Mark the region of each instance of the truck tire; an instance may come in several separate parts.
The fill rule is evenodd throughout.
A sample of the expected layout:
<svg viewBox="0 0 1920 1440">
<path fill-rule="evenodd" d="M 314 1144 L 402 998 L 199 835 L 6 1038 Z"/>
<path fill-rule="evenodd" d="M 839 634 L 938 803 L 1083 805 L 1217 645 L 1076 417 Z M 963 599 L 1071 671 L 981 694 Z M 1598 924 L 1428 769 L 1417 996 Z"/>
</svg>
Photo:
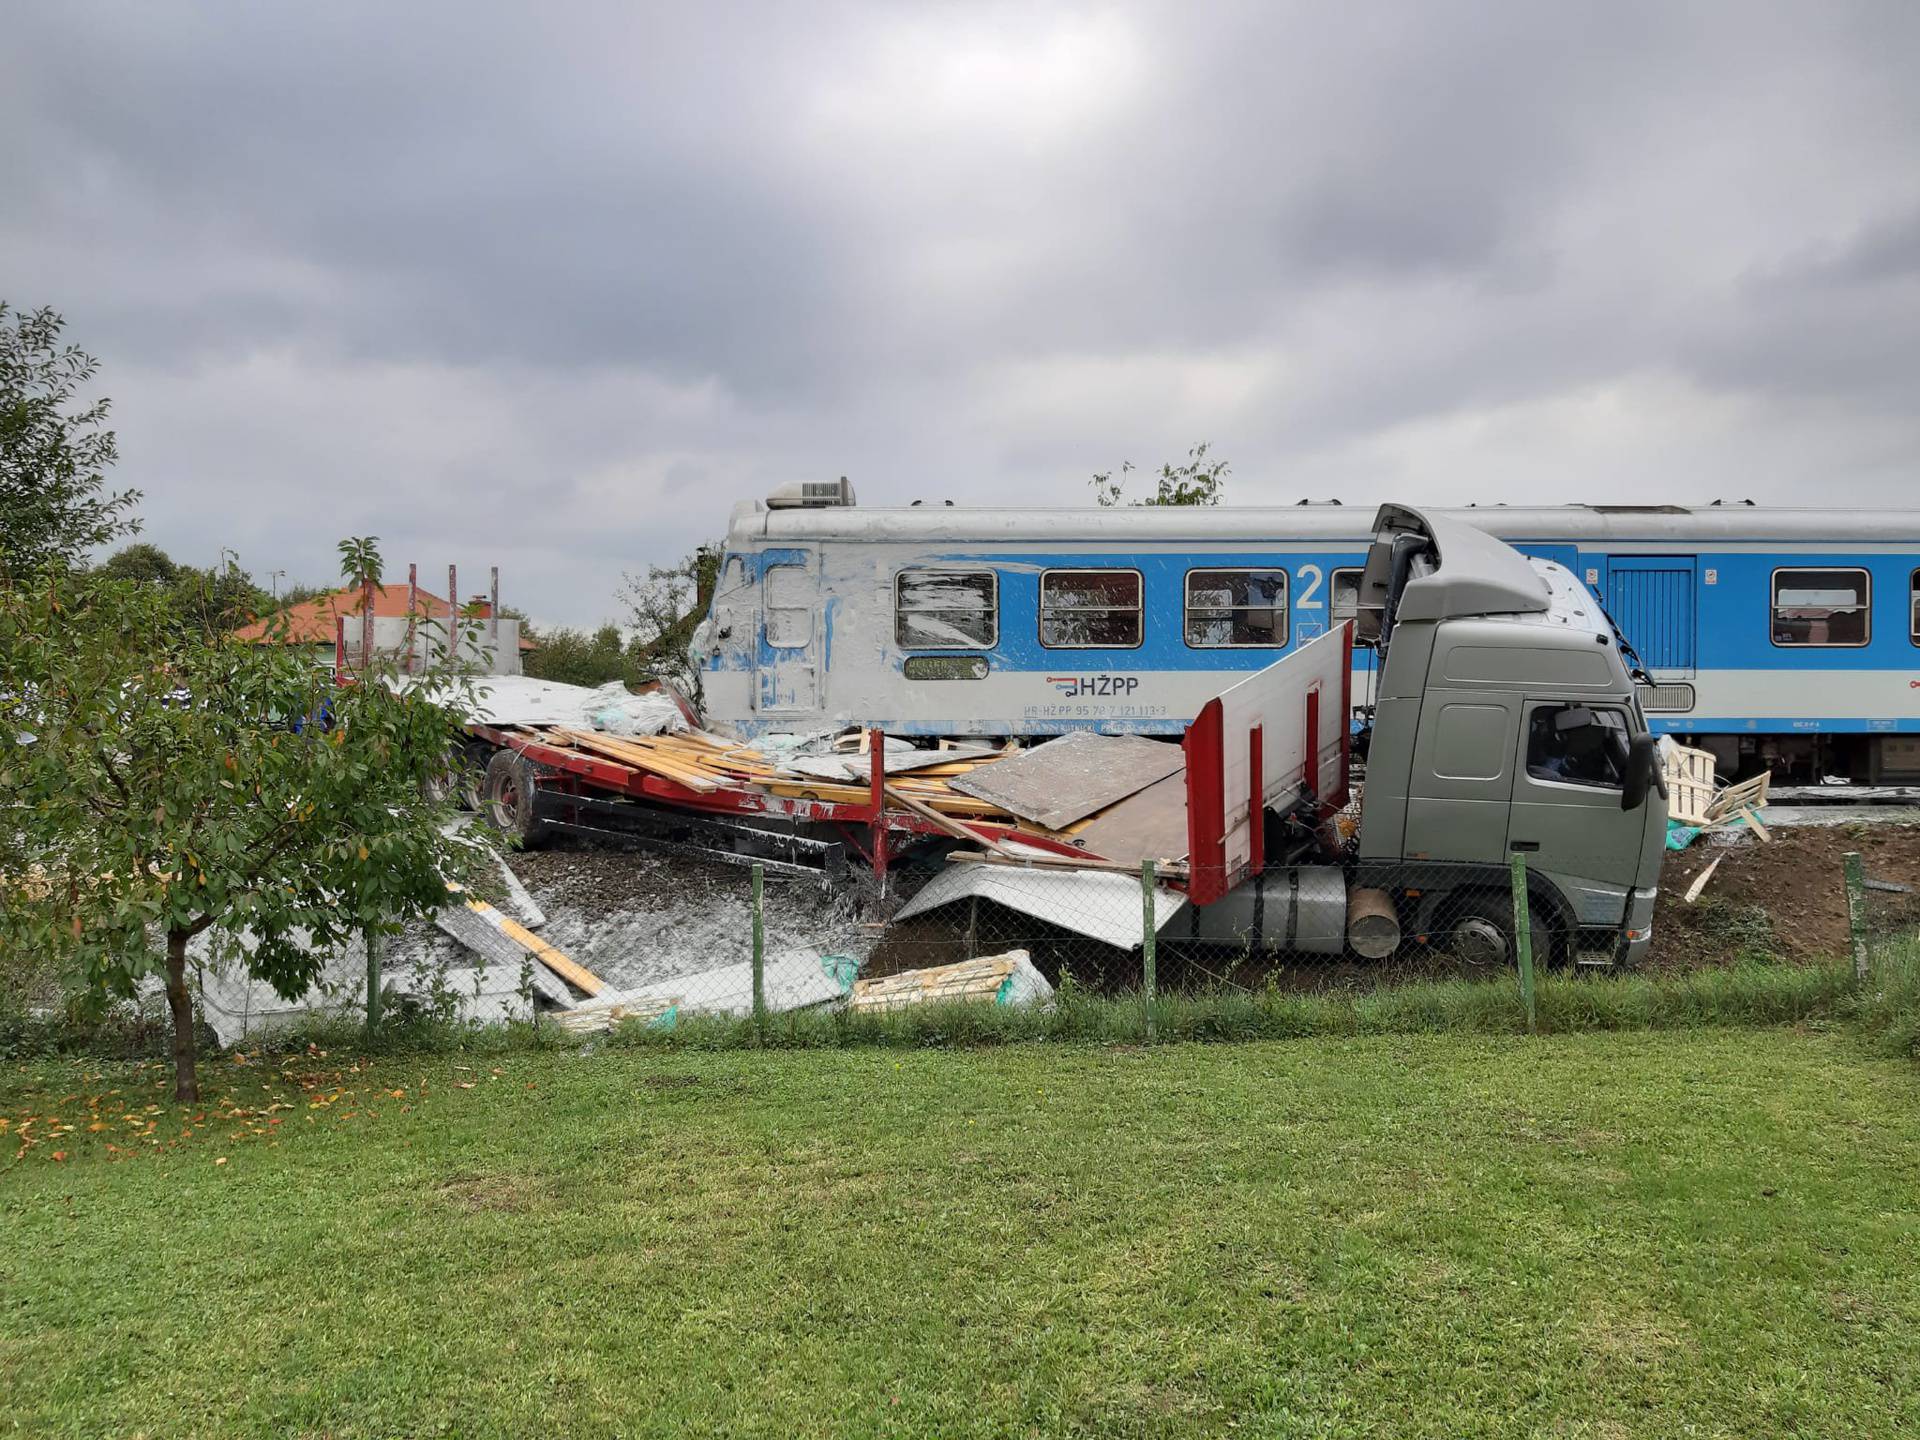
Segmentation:
<svg viewBox="0 0 1920 1440">
<path fill-rule="evenodd" d="M 485 769 L 485 803 L 482 813 L 502 835 L 524 848 L 535 848 L 545 838 L 546 826 L 537 816 L 537 772 L 533 762 L 509 749 L 494 752 Z"/>
<path fill-rule="evenodd" d="M 1441 907 L 1452 911 L 1445 944 L 1447 952 L 1462 963 L 1484 968 L 1504 967 L 1518 964 L 1514 940 L 1514 919 L 1511 895 L 1503 892 L 1479 891 L 1460 895 L 1452 905 Z M 1544 969 L 1553 963 L 1553 933 L 1537 906 L 1528 907 L 1532 951 L 1536 967 Z"/>
<path fill-rule="evenodd" d="M 466 747 L 461 756 L 461 764 L 456 777 L 455 796 L 463 808 L 476 813 L 484 813 L 487 802 L 487 777 L 492 758 L 496 752 L 486 744 L 475 743 Z"/>
</svg>

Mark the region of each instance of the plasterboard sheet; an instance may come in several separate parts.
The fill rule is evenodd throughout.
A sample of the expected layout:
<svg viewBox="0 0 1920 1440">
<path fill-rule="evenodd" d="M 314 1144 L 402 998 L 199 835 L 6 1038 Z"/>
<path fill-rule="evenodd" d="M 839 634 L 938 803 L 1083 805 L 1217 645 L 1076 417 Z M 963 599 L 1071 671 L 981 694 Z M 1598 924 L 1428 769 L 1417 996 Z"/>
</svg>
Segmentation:
<svg viewBox="0 0 1920 1440">
<path fill-rule="evenodd" d="M 1134 876 L 1107 871 L 1026 868 L 983 864 L 955 864 L 935 876 L 894 917 L 903 920 L 969 897 L 984 899 L 1122 949 L 1137 948 L 1142 942 L 1143 906 L 1140 880 Z M 1183 893 L 1162 887 L 1156 890 L 1154 908 L 1156 934 L 1188 903 Z"/>
<path fill-rule="evenodd" d="M 1074 840 L 1090 854 L 1113 861 L 1137 864 L 1143 860 L 1176 861 L 1185 858 L 1188 847 L 1187 795 L 1184 770 L 1167 777 L 1101 811 L 1074 833 Z"/>
<path fill-rule="evenodd" d="M 1019 755 L 953 779 L 953 789 L 998 805 L 1013 814 L 1055 831 L 1095 813 L 1183 769 L 1185 756 L 1178 745 L 1139 736 L 1105 736 L 1087 732 L 1074 732 L 1031 748 Z"/>
<path fill-rule="evenodd" d="M 743 962 L 647 984 L 624 991 L 605 990 L 593 1003 L 576 1007 L 579 1013 L 662 1000 L 684 1012 L 744 1016 L 752 1013 L 752 974 L 750 962 Z M 846 987 L 831 974 L 818 950 L 801 947 L 768 956 L 764 967 L 763 990 L 767 1011 L 775 1013 L 835 1002 L 846 994 Z"/>
</svg>

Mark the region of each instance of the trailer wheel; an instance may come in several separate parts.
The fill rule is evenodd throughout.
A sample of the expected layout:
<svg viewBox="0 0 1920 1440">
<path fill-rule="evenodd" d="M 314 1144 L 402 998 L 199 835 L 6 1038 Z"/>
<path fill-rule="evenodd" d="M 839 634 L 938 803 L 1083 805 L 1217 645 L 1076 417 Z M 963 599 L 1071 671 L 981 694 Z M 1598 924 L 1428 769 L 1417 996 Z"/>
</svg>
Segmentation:
<svg viewBox="0 0 1920 1440">
<path fill-rule="evenodd" d="M 1510 895 L 1483 891 L 1460 896 L 1453 910 L 1446 948 L 1451 955 L 1466 964 L 1483 968 L 1503 967 L 1517 964 L 1517 952 L 1514 943 L 1514 914 Z M 1544 968 L 1553 963 L 1553 933 L 1537 906 L 1529 906 L 1529 926 L 1532 952 L 1537 966 Z"/>
<path fill-rule="evenodd" d="M 503 749 L 495 752 L 486 767 L 484 816 L 504 835 L 524 848 L 535 848 L 544 836 L 547 826 L 536 816 L 537 778 L 533 763 L 515 752 Z"/>
<path fill-rule="evenodd" d="M 452 765 L 450 761 L 434 769 L 421 782 L 422 797 L 430 804 L 439 805 L 454 797 L 455 783 Z"/>
<path fill-rule="evenodd" d="M 492 757 L 496 752 L 486 745 L 477 743 L 465 747 L 457 774 L 455 795 L 462 807 L 476 813 L 484 813 L 487 805 L 488 774 Z"/>
</svg>

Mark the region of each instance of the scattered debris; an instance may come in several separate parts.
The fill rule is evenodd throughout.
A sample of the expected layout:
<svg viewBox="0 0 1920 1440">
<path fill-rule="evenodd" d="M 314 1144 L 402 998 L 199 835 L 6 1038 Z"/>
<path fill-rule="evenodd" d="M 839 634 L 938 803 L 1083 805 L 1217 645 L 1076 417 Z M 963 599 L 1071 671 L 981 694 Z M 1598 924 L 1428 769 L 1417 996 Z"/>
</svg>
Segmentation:
<svg viewBox="0 0 1920 1440">
<path fill-rule="evenodd" d="M 537 930 L 546 923 L 546 915 L 523 884 L 504 856 L 496 854 L 496 865 L 501 877 L 509 905 L 513 908 L 522 924 L 531 930 Z"/>
<path fill-rule="evenodd" d="M 1768 772 L 1728 786 L 1718 786 L 1714 756 L 1709 752 L 1683 746 L 1664 736 L 1660 742 L 1664 777 L 1668 786 L 1669 848 L 1683 849 L 1700 833 L 1743 823 L 1763 842 L 1772 838 L 1759 815 L 1768 800 L 1771 777 Z"/>
<path fill-rule="evenodd" d="M 753 1014 L 752 963 L 741 962 L 604 995 L 597 1005 L 575 1007 L 568 1015 L 569 1028 L 593 1028 L 598 1021 L 586 1017 L 609 1016 L 608 1024 L 631 1015 L 649 1016 L 651 1022 L 670 1024 L 669 1014 L 706 1014 L 741 1017 Z M 851 981 L 839 957 L 823 957 L 818 950 L 803 946 L 766 958 L 763 971 L 763 997 L 768 1014 L 832 1003 L 845 998 Z"/>
<path fill-rule="evenodd" d="M 1695 902 L 1722 862 L 1726 857 L 1722 854 L 1713 858 L 1694 879 L 1683 896 L 1684 903 L 1691 904 Z"/>
<path fill-rule="evenodd" d="M 847 1007 L 855 1013 L 882 1013 L 925 1004 L 951 1002 L 989 1003 L 1006 1006 L 1045 1005 L 1053 1000 L 1054 989 L 1033 965 L 1027 950 L 1017 949 L 1001 954 L 863 980 L 854 983 Z"/>
<path fill-rule="evenodd" d="M 1177 745 L 1140 736 L 1108 736 L 1077 730 L 1034 747 L 1018 755 L 953 780 L 953 789 L 992 802 L 1007 812 L 1051 830 L 1060 830 L 1185 769 L 1185 752 Z"/>
<path fill-rule="evenodd" d="M 524 959 L 533 960 L 591 998 L 604 989 L 604 980 L 484 901 L 466 898 L 463 904 L 450 904 L 435 915 L 436 926 L 492 964 L 510 967 L 516 974 Z M 448 890 L 457 900 L 465 894 L 458 885 L 449 885 Z"/>
<path fill-rule="evenodd" d="M 985 899 L 1126 951 L 1142 944 L 1144 918 L 1141 881 L 1137 873 L 1082 869 L 1021 868 L 984 864 L 954 865 L 937 874 L 894 915 L 900 921 L 964 899 Z M 1189 904 L 1185 893 L 1162 886 L 1156 890 L 1154 910 L 1156 933 Z"/>
</svg>

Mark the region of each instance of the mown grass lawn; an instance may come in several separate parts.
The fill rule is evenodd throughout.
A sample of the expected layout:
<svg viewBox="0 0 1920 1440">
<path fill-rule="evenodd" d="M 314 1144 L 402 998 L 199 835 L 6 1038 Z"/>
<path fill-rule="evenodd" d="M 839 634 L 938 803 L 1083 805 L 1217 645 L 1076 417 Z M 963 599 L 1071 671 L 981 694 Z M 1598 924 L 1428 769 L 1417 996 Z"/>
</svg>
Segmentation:
<svg viewBox="0 0 1920 1440">
<path fill-rule="evenodd" d="M 0 1073 L 0 1432 L 161 1435 L 1556 1435 L 1898 1435 L 1920 1433 L 1920 1069 L 1867 1057 L 1848 1040 L 1775 1030 L 1521 1038 L 1415 1037 L 1120 1050 L 1056 1045 L 965 1051 L 530 1054 L 493 1061 L 387 1058 L 355 1072 L 340 1055 L 210 1069 L 210 1103 L 189 1113 L 164 1106 L 158 1070 L 43 1065 Z"/>
</svg>

